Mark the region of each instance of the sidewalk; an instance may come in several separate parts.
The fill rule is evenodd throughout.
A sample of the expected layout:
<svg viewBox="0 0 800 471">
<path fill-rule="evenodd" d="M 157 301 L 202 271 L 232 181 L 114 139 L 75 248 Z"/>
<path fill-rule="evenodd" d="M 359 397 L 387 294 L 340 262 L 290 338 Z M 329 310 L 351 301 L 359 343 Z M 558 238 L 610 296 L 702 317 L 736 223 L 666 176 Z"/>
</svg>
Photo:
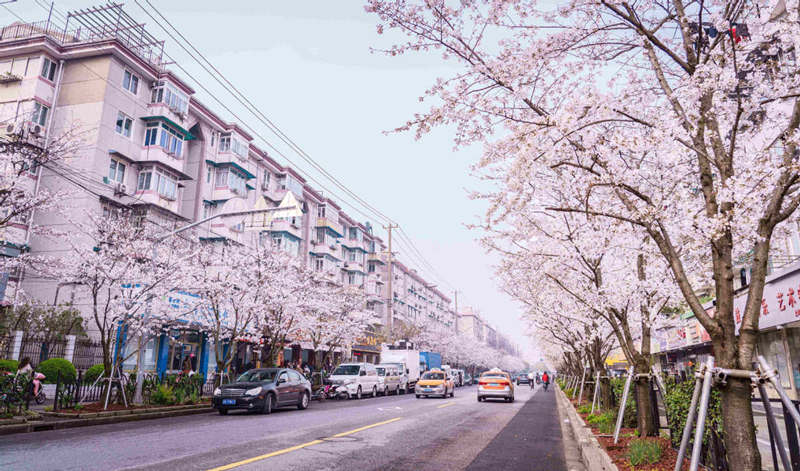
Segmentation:
<svg viewBox="0 0 800 471">
<path fill-rule="evenodd" d="M 500 469 L 512 471 L 560 471 L 575 470 L 576 466 L 568 466 L 567 462 L 573 463 L 572 459 L 568 460 L 566 455 L 574 455 L 568 442 L 565 455 L 565 438 L 563 433 L 554 389 L 546 391 L 539 390 L 492 441 L 480 452 L 467 469 L 474 471 L 490 469 Z M 566 440 L 570 440 L 571 435 L 566 435 Z"/>
</svg>

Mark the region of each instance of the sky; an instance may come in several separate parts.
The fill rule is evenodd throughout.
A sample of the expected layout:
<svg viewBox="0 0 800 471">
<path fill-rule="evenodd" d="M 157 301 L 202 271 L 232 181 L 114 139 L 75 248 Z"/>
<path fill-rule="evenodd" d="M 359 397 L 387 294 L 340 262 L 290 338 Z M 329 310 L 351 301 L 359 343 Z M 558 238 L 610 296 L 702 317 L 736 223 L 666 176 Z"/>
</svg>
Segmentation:
<svg viewBox="0 0 800 471">
<path fill-rule="evenodd" d="M 390 57 L 371 52 L 369 47 L 386 47 L 399 36 L 376 34 L 376 18 L 365 12 L 361 1 L 300 0 L 286 1 L 196 1 L 150 0 L 162 14 L 277 126 L 332 175 L 378 210 L 401 225 L 436 273 L 416 262 L 410 247 L 393 245 L 399 259 L 415 268 L 452 298 L 454 287 L 458 289 L 459 307 L 470 305 L 480 311 L 484 318 L 514 340 L 530 358 L 533 351 L 519 318 L 522 308 L 502 292 L 494 276 L 495 255 L 487 254 L 477 241 L 481 234 L 465 226 L 482 216 L 486 204 L 467 198 L 468 191 L 481 188 L 481 182 L 470 173 L 470 165 L 477 161 L 482 149 L 475 147 L 453 151 L 452 129 L 441 128 L 417 141 L 412 133 L 387 133 L 426 108 L 418 99 L 438 76 L 448 76 L 459 69 L 457 64 L 444 62 L 436 53 Z M 291 160 L 293 167 L 316 176 L 320 176 L 239 105 L 144 13 L 134 0 L 128 0 L 125 11 L 141 21 L 154 36 L 168 40 L 164 50 Z M 29 22 L 47 19 L 46 0 L 19 0 L 7 6 Z M 64 12 L 102 4 L 88 0 L 61 0 L 54 3 L 57 10 Z M 371 221 L 376 233 L 387 240 L 378 218 L 361 214 L 345 205 L 345 211 L 360 222 Z M 196 87 L 198 99 L 222 116 L 230 116 L 206 93 Z M 341 203 L 350 200 L 326 180 L 324 194 Z M 8 12 L 0 8 L 0 23 L 7 23 Z M 288 161 L 270 152 L 283 165 Z M 255 145 L 270 150 L 257 138 Z M 172 67 L 185 80 L 187 74 Z M 146 0 L 137 1 L 147 9 Z"/>
</svg>

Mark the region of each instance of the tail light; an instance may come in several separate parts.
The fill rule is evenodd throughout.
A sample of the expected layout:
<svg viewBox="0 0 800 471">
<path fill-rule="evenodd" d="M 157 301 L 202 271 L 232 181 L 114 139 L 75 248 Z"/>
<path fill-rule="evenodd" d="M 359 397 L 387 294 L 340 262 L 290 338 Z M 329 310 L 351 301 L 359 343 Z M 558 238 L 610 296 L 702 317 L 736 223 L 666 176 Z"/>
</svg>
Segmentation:
<svg viewBox="0 0 800 471">
<path fill-rule="evenodd" d="M 488 383 L 484 381 L 479 381 L 478 385 L 479 384 L 481 386 L 486 386 Z"/>
</svg>

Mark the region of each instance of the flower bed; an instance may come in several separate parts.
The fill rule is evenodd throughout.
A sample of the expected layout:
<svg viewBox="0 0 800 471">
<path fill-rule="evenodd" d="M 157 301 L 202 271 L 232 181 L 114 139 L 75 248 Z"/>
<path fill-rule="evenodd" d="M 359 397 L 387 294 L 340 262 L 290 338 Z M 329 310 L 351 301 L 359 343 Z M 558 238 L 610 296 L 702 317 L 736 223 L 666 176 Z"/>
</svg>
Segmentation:
<svg viewBox="0 0 800 471">
<path fill-rule="evenodd" d="M 113 404 L 109 403 L 108 408 L 104 410 L 104 403 L 103 401 L 86 404 L 81 404 L 79 407 L 59 410 L 57 414 L 64 415 L 82 415 L 94 413 L 105 413 L 125 411 L 136 412 L 148 412 L 162 410 L 168 410 L 182 407 L 179 405 L 130 405 L 127 407 L 121 404 Z M 187 404 L 187 406 L 196 405 L 203 405 L 210 406 L 210 398 L 205 398 L 195 403 Z"/>
<path fill-rule="evenodd" d="M 618 443 L 613 444 L 613 428 L 617 413 L 602 415 L 597 410 L 595 414 L 589 414 L 581 410 L 582 405 L 591 408 L 591 402 L 585 401 L 579 404 L 577 400 L 567 397 L 586 426 L 591 431 L 611 460 L 620 470 L 632 471 L 636 470 L 649 471 L 674 471 L 678 451 L 671 447 L 670 440 L 665 437 L 651 437 L 644 439 L 638 439 L 636 428 L 621 428 Z M 633 442 L 646 442 L 659 450 L 657 462 L 642 462 L 635 465 L 631 463 L 631 446 Z M 689 460 L 684 458 L 683 469 L 689 469 Z M 612 419 L 609 428 L 609 418 Z"/>
</svg>

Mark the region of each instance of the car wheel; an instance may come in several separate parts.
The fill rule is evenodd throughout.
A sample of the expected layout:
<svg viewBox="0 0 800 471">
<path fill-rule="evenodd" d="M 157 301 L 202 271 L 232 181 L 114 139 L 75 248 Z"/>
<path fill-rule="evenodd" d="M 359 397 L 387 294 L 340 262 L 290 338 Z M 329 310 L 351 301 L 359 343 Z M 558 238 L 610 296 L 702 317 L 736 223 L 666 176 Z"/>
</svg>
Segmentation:
<svg viewBox="0 0 800 471">
<path fill-rule="evenodd" d="M 268 393 L 265 398 L 264 407 L 263 405 L 262 412 L 264 414 L 271 414 L 273 407 L 273 395 Z"/>
<path fill-rule="evenodd" d="M 416 396 L 417 400 L 418 399 L 422 396 L 418 394 Z"/>
<path fill-rule="evenodd" d="M 356 399 L 362 399 L 362 390 L 361 386 L 358 386 L 358 387 L 356 395 Z"/>
<path fill-rule="evenodd" d="M 383 393 L 384 396 L 388 396 L 389 395 L 389 391 L 388 386 L 385 386 Z"/>
<path fill-rule="evenodd" d="M 227 409 L 218 409 L 219 416 L 220 415 L 227 415 L 228 411 Z"/>
<path fill-rule="evenodd" d="M 373 388 L 372 392 L 371 397 L 377 397 L 377 386 L 373 386 Z"/>
<path fill-rule="evenodd" d="M 513 395 L 510 399 L 511 404 L 512 403 L 515 402 L 515 399 Z"/>
<path fill-rule="evenodd" d="M 482 402 L 482 398 L 479 396 L 478 395 L 477 400 L 478 402 Z"/>
<path fill-rule="evenodd" d="M 450 397 L 453 398 L 454 398 L 454 392 L 456 391 L 452 390 L 454 391 L 451 391 Z"/>
<path fill-rule="evenodd" d="M 300 401 L 297 406 L 299 410 L 303 410 L 307 408 L 309 404 L 310 400 L 308 392 L 304 392 Z"/>
</svg>

